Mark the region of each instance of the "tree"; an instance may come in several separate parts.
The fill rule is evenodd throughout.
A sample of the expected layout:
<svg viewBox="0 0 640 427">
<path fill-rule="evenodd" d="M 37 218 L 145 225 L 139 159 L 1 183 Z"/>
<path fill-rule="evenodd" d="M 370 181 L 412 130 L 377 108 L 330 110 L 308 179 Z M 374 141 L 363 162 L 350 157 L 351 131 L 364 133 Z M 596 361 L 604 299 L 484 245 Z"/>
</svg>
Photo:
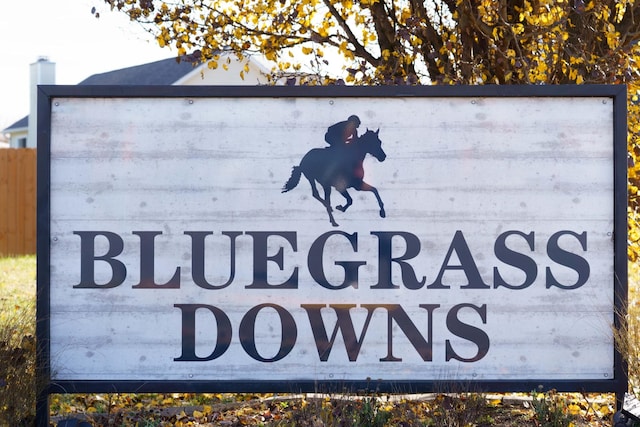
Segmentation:
<svg viewBox="0 0 640 427">
<path fill-rule="evenodd" d="M 629 176 L 630 238 L 634 244 L 630 246 L 630 260 L 640 257 L 640 228 L 636 226 L 640 204 L 638 189 L 640 185 L 639 110 L 638 61 L 640 57 L 640 4 L 630 0 L 303 0 L 176 0 L 172 3 L 152 0 L 105 0 L 112 8 L 125 13 L 133 20 L 142 23 L 156 38 L 160 46 L 175 46 L 179 57 L 205 62 L 212 68 L 218 67 L 222 50 L 234 52 L 242 59 L 249 54 L 258 53 L 275 62 L 274 77 L 310 70 L 315 73 L 314 82 L 329 83 L 344 81 L 351 84 L 542 84 L 625 83 L 629 85 Z M 342 75 L 330 77 L 328 73 L 337 69 Z"/>
<path fill-rule="evenodd" d="M 224 49 L 242 54 L 258 52 L 277 62 L 277 71 L 297 71 L 308 60 L 304 57 L 324 58 L 326 52 L 332 51 L 340 56 L 340 62 L 347 82 L 362 84 L 396 83 L 501 84 L 621 83 L 633 79 L 639 52 L 640 5 L 628 0 L 589 1 L 581 0 L 217 0 L 183 0 L 172 3 L 150 0 L 104 0 L 113 8 L 128 14 L 131 19 L 143 23 L 155 36 L 160 46 L 175 45 L 180 56 L 189 53 L 215 67 L 216 53 Z"/>
</svg>

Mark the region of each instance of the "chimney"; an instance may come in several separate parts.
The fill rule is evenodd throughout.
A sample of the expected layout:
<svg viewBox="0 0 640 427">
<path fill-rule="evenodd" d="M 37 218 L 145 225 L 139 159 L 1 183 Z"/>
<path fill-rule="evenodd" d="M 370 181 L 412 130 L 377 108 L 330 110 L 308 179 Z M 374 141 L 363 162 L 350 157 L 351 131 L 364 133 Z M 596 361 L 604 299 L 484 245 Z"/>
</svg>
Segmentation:
<svg viewBox="0 0 640 427">
<path fill-rule="evenodd" d="M 36 62 L 30 65 L 30 109 L 28 121 L 28 127 L 27 148 L 35 148 L 37 145 L 37 86 L 55 84 L 55 63 L 49 61 L 48 57 L 39 57 Z"/>
</svg>

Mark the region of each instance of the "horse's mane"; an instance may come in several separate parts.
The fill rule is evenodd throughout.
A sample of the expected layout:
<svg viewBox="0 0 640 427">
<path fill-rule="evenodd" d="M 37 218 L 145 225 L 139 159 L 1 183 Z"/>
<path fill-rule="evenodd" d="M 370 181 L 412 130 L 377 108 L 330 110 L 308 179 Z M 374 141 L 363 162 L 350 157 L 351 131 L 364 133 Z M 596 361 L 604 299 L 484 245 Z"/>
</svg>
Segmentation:
<svg viewBox="0 0 640 427">
<path fill-rule="evenodd" d="M 374 131 L 368 128 L 365 132 L 356 139 L 355 143 L 363 143 L 367 141 L 365 140 L 369 140 L 369 137 L 372 136 L 376 138 L 377 140 L 377 137 L 378 131 Z"/>
</svg>

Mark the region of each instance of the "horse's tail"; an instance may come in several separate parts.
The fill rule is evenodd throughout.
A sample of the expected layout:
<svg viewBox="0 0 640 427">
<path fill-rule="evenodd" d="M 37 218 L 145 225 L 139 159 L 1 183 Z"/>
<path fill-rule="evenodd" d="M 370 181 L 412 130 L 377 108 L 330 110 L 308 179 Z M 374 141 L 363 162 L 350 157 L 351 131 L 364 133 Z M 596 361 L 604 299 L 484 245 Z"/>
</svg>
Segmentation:
<svg viewBox="0 0 640 427">
<path fill-rule="evenodd" d="M 294 166 L 291 175 L 289 179 L 285 184 L 282 189 L 282 193 L 287 192 L 295 188 L 298 184 L 300 180 L 302 172 L 301 173 L 300 166 Z"/>
</svg>

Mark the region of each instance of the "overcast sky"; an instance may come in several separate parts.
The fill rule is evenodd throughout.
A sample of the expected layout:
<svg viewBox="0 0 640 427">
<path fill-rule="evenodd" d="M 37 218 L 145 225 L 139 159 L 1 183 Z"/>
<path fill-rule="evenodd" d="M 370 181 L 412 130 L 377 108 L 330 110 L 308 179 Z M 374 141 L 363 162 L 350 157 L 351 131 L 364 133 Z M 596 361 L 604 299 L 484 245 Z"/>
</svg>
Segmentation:
<svg viewBox="0 0 640 427">
<path fill-rule="evenodd" d="M 36 0 L 24 1 L 0 0 L 0 131 L 29 113 L 29 65 L 44 55 L 56 64 L 56 84 L 75 84 L 94 74 L 113 70 L 175 56 L 175 52 L 167 48 L 161 49 L 138 24 L 131 22 L 121 13 L 111 12 L 103 0 Z M 98 20 L 90 14 L 92 7 L 96 7 L 101 16 Z"/>
</svg>

